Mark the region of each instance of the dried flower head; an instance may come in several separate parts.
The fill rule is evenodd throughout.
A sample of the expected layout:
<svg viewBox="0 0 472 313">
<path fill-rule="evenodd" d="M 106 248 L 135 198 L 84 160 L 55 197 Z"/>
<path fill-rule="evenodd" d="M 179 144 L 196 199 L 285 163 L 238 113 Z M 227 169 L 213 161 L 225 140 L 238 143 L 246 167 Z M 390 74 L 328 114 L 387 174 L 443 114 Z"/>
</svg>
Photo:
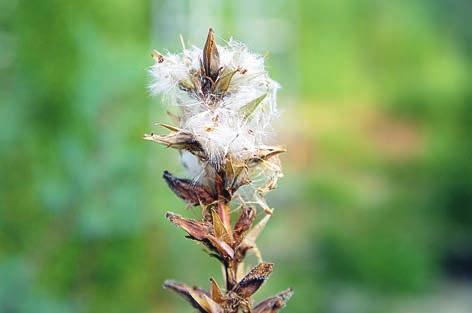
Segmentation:
<svg viewBox="0 0 472 313">
<path fill-rule="evenodd" d="M 188 238 L 200 243 L 207 249 L 209 254 L 220 260 L 224 268 L 226 289 L 221 289 L 214 279 L 210 279 L 210 292 L 173 281 L 166 281 L 164 286 L 178 293 L 200 312 L 214 313 L 261 312 L 279 312 L 293 293 L 289 289 L 253 307 L 251 297 L 269 277 L 273 269 L 273 264 L 264 262 L 255 241 L 266 225 L 272 214 L 264 199 L 264 193 L 275 188 L 278 177 L 282 175 L 278 155 L 286 150 L 282 147 L 267 145 L 271 132 L 271 121 L 277 115 L 276 94 L 279 85 L 268 76 L 262 56 L 249 52 L 245 45 L 231 39 L 225 46 L 218 46 L 211 28 L 203 49 L 192 47 L 177 54 L 153 52 L 155 63 L 150 70 L 152 81 L 150 89 L 153 94 L 160 94 L 165 102 L 180 109 L 176 117 L 176 126 L 160 124 L 170 132 L 166 135 L 148 134 L 144 138 L 179 150 L 182 162 L 192 179 L 178 178 L 165 170 L 163 177 L 172 191 L 189 205 L 202 207 L 202 219 L 188 219 L 170 212 L 165 215 L 169 221 L 186 232 Z M 247 272 L 243 262 L 247 252 L 253 250 L 260 263 Z M 238 201 L 241 214 L 232 226 L 230 204 Z M 256 224 L 256 206 L 262 207 L 265 214 Z"/>
</svg>

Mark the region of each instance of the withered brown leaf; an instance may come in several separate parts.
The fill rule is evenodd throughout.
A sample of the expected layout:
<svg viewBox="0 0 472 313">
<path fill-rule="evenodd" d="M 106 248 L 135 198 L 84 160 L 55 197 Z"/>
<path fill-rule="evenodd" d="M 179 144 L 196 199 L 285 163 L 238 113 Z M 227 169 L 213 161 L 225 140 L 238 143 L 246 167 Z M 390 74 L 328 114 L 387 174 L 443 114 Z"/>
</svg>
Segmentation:
<svg viewBox="0 0 472 313">
<path fill-rule="evenodd" d="M 262 262 L 255 267 L 233 288 L 233 291 L 237 293 L 241 297 L 246 299 L 252 296 L 268 278 L 272 272 L 273 268 L 273 263 L 266 263 Z"/>
<path fill-rule="evenodd" d="M 208 189 L 201 185 L 196 183 L 191 180 L 187 179 L 183 179 L 175 177 L 168 171 L 164 171 L 163 177 L 167 183 L 170 189 L 179 197 L 185 201 L 195 206 L 200 204 L 207 205 L 215 201 L 215 198 Z"/>
<path fill-rule="evenodd" d="M 210 77 L 213 81 L 216 81 L 219 72 L 220 66 L 219 55 L 215 39 L 214 32 L 212 28 L 210 28 L 207 37 L 203 51 L 203 65 L 206 75 L 206 76 Z"/>
<path fill-rule="evenodd" d="M 277 312 L 281 309 L 285 307 L 287 301 L 292 297 L 293 293 L 292 289 L 288 289 L 286 290 L 281 292 L 273 297 L 271 297 L 261 302 L 253 309 L 252 313 L 275 313 Z"/>
</svg>

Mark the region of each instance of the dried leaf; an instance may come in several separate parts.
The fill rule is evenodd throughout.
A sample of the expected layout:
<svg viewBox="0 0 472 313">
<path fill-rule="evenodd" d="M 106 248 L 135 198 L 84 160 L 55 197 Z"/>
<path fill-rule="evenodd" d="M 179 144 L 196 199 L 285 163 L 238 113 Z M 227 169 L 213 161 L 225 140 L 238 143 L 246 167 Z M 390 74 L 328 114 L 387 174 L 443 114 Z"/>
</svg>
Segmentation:
<svg viewBox="0 0 472 313">
<path fill-rule="evenodd" d="M 240 111 L 243 115 L 243 119 L 246 120 L 250 117 L 252 113 L 256 110 L 260 103 L 265 99 L 266 95 L 265 93 L 264 95 L 260 96 L 253 100 L 248 103 L 242 107 L 241 107 Z"/>
<path fill-rule="evenodd" d="M 206 294 L 205 291 L 195 287 L 192 288 L 182 283 L 170 280 L 164 281 L 164 288 L 172 290 L 188 301 L 191 305 L 202 313 L 208 313 L 207 309 L 203 306 L 200 303 Z"/>
<path fill-rule="evenodd" d="M 241 214 L 234 227 L 233 236 L 236 243 L 239 244 L 243 239 L 245 235 L 249 230 L 252 225 L 252 224 L 256 217 L 256 213 L 254 209 L 250 207 L 244 207 L 241 212 Z"/>
<path fill-rule="evenodd" d="M 203 51 L 203 66 L 207 77 L 209 77 L 215 81 L 217 77 L 220 68 L 219 55 L 214 35 L 214 31 L 210 28 L 208 33 L 206 42 Z"/>
<path fill-rule="evenodd" d="M 207 205 L 215 201 L 215 197 L 203 186 L 195 183 L 191 180 L 187 179 L 183 179 L 177 178 L 167 171 L 164 171 L 163 177 L 167 183 L 170 189 L 179 197 L 185 201 L 195 206 L 200 204 Z"/>
<path fill-rule="evenodd" d="M 272 272 L 273 268 L 273 263 L 260 263 L 250 271 L 232 290 L 237 293 L 241 298 L 247 299 L 253 295 L 268 278 Z"/>
<path fill-rule="evenodd" d="M 187 219 L 180 216 L 171 212 L 166 212 L 166 218 L 172 223 L 186 231 L 191 237 L 197 240 L 202 241 L 206 239 L 210 235 L 211 231 L 211 225 L 208 223 L 195 220 L 191 219 Z"/>
<path fill-rule="evenodd" d="M 261 302 L 253 309 L 252 313 L 275 313 L 279 311 L 281 309 L 285 307 L 287 301 L 292 297 L 293 293 L 292 289 L 288 289 L 286 290 L 281 292 L 275 296 L 267 299 Z"/>
<path fill-rule="evenodd" d="M 210 294 L 212 299 L 217 303 L 221 303 L 224 301 L 223 296 L 223 294 L 219 286 L 216 281 L 212 278 L 210 278 Z"/>
</svg>

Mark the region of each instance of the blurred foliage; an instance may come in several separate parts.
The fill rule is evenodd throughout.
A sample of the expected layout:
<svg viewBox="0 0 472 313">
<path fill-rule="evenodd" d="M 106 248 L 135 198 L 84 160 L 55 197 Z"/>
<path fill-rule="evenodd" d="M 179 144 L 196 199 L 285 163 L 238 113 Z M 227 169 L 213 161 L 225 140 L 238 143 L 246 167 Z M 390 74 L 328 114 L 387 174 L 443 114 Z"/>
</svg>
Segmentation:
<svg viewBox="0 0 472 313">
<path fill-rule="evenodd" d="M 183 234 L 163 220 L 164 210 L 183 212 L 184 206 L 165 187 L 160 177 L 165 168 L 184 176 L 175 153 L 139 140 L 143 133 L 153 128 L 152 121 L 165 119 L 165 108 L 148 96 L 146 68 L 151 64 L 150 48 L 178 48 L 178 34 L 192 30 L 203 39 L 208 26 L 216 22 L 223 39 L 230 34 L 261 51 L 271 51 L 268 61 L 271 73 L 285 88 L 281 90 L 282 123 L 277 127 L 290 152 L 283 159 L 287 175 L 268 199 L 277 210 L 260 242 L 265 258 L 276 263 L 275 273 L 260 296 L 269 295 L 290 286 L 297 291 L 287 312 L 401 312 L 401 299 L 440 290 L 444 281 L 472 276 L 472 140 L 472 108 L 470 0 L 367 1 L 325 0 L 206 2 L 199 6 L 189 1 L 128 1 L 91 0 L 78 2 L 51 0 L 38 1 L 4 0 L 0 2 L 0 156 L 0 312 L 185 312 L 186 306 L 160 288 L 167 277 L 202 285 L 208 284 L 208 276 L 220 277 L 219 265 L 183 239 Z M 172 13 L 179 7 L 183 8 L 180 16 Z"/>
</svg>

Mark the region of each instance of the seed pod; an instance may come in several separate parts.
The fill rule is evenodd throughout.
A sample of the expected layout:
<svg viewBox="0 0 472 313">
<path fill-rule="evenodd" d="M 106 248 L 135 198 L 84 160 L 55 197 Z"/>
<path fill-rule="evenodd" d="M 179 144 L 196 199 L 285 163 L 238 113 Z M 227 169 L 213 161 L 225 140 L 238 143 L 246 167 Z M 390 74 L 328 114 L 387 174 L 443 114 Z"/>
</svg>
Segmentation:
<svg viewBox="0 0 472 313">
<path fill-rule="evenodd" d="M 273 268 L 273 263 L 260 263 L 250 271 L 232 290 L 237 293 L 242 298 L 246 299 L 252 296 L 268 278 L 272 272 Z"/>
<path fill-rule="evenodd" d="M 206 42 L 203 51 L 203 65 L 205 72 L 206 76 L 210 78 L 214 81 L 216 81 L 219 72 L 220 66 L 219 55 L 214 35 L 214 32 L 212 28 L 210 28 L 208 33 Z"/>
</svg>

